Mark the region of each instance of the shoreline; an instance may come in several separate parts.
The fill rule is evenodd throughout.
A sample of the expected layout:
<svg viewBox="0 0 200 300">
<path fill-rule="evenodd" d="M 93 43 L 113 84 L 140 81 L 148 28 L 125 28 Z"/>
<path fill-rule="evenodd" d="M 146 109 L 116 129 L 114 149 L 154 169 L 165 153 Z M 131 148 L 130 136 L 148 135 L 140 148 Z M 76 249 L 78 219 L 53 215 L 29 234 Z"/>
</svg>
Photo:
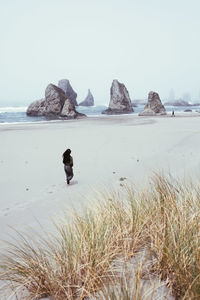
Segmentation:
<svg viewBox="0 0 200 300">
<path fill-rule="evenodd" d="M 82 118 L 63 120 L 64 119 L 45 120 L 41 121 L 23 122 L 8 122 L 0 123 L 0 131 L 6 127 L 11 128 L 9 127 L 28 126 L 34 125 L 32 126 L 38 125 L 59 124 L 64 124 L 75 122 L 75 123 L 79 122 L 92 121 L 104 120 L 110 122 L 108 121 L 112 121 L 108 119 L 114 119 L 118 120 L 123 119 L 123 121 L 126 121 L 134 118 L 135 119 L 148 119 L 146 120 L 153 118 L 157 119 L 164 118 L 168 118 L 172 117 L 171 114 L 167 113 L 167 115 L 153 116 L 139 116 L 138 114 L 133 113 L 129 114 L 109 115 L 104 114 L 100 115 L 87 115 L 86 117 Z M 175 118 L 191 118 L 200 117 L 200 113 L 198 112 L 175 112 Z"/>
</svg>

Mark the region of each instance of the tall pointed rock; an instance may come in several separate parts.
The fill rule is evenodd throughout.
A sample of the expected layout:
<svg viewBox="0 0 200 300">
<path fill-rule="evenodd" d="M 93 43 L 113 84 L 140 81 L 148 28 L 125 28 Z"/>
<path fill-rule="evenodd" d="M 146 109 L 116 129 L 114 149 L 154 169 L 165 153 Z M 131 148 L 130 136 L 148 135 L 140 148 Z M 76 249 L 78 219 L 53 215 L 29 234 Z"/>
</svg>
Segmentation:
<svg viewBox="0 0 200 300">
<path fill-rule="evenodd" d="M 94 104 L 94 98 L 89 88 L 88 90 L 88 94 L 84 101 L 80 103 L 79 102 L 79 106 L 93 106 Z"/>
<path fill-rule="evenodd" d="M 134 111 L 132 106 L 130 97 L 127 89 L 126 89 L 125 85 L 121 83 L 117 80 L 113 80 L 112 85 L 110 91 L 110 101 L 108 109 L 105 110 L 101 113 L 106 114 L 118 114 L 131 113 Z"/>
</svg>

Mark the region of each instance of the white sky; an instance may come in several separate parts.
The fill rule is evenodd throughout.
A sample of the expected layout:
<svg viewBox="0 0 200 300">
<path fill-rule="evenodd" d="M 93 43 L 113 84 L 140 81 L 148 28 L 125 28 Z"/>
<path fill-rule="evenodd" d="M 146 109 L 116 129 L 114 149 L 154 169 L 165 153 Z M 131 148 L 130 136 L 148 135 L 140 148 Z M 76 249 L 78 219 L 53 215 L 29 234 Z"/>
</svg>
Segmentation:
<svg viewBox="0 0 200 300">
<path fill-rule="evenodd" d="M 29 103 L 43 97 L 45 89 L 48 83 L 57 84 L 59 79 L 67 78 L 78 95 L 78 103 L 85 98 L 89 87 L 95 98 L 95 103 L 109 103 L 110 87 L 113 79 L 117 79 L 126 85 L 132 99 L 137 98 L 146 98 L 149 91 L 154 90 L 160 94 L 161 99 L 168 97 L 171 88 L 173 88 L 177 99 L 188 91 L 195 100 L 200 98 L 200 0 L 70 0 L 0 0 L 0 35 L 1 39 L 0 52 L 0 104 L 8 104 Z"/>
</svg>

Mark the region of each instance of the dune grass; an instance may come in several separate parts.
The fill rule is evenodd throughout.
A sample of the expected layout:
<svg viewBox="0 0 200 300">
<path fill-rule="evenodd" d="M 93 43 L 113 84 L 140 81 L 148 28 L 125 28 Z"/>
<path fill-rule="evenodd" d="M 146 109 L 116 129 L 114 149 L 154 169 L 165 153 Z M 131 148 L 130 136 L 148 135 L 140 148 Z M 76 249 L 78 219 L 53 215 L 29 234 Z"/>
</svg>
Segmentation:
<svg viewBox="0 0 200 300">
<path fill-rule="evenodd" d="M 39 235 L 35 234 L 31 235 L 19 233 L 17 239 L 7 245 L 6 254 L 0 256 L 0 279 L 6 281 L 17 289 L 23 290 L 26 295 L 26 299 L 36 299 L 51 295 L 55 300 L 72 299 L 83 299 L 95 295 L 101 291 L 101 299 L 129 299 L 129 288 L 121 282 L 117 272 L 112 269 L 113 263 L 121 256 L 126 262 L 136 255 L 140 249 L 148 248 L 149 254 L 155 258 L 150 268 L 150 273 L 158 275 L 162 279 L 167 281 L 177 299 L 200 299 L 200 186 L 196 184 L 179 182 L 169 177 L 155 175 L 147 187 L 139 190 L 129 184 L 124 185 L 119 191 L 101 194 L 83 214 L 74 213 L 72 222 L 63 221 L 56 225 L 56 234 Z M 138 282 L 145 275 L 141 272 L 140 276 L 136 275 L 134 299 L 139 299 Z M 116 291 L 109 291 L 106 287 L 117 282 L 120 287 L 116 296 Z"/>
</svg>

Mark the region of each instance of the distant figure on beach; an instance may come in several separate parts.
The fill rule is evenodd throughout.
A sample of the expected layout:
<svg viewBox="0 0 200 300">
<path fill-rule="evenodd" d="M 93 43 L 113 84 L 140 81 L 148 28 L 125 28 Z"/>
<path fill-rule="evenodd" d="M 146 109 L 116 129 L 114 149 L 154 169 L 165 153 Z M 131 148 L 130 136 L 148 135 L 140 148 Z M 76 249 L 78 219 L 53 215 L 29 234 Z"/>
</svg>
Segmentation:
<svg viewBox="0 0 200 300">
<path fill-rule="evenodd" d="M 175 117 L 175 114 L 173 109 L 172 111 L 172 115 L 170 116 Z"/>
<path fill-rule="evenodd" d="M 72 150 L 68 149 L 63 153 L 63 159 L 64 169 L 65 171 L 67 184 L 69 184 L 71 179 L 73 178 L 73 159 L 71 155 L 71 151 Z"/>
</svg>

